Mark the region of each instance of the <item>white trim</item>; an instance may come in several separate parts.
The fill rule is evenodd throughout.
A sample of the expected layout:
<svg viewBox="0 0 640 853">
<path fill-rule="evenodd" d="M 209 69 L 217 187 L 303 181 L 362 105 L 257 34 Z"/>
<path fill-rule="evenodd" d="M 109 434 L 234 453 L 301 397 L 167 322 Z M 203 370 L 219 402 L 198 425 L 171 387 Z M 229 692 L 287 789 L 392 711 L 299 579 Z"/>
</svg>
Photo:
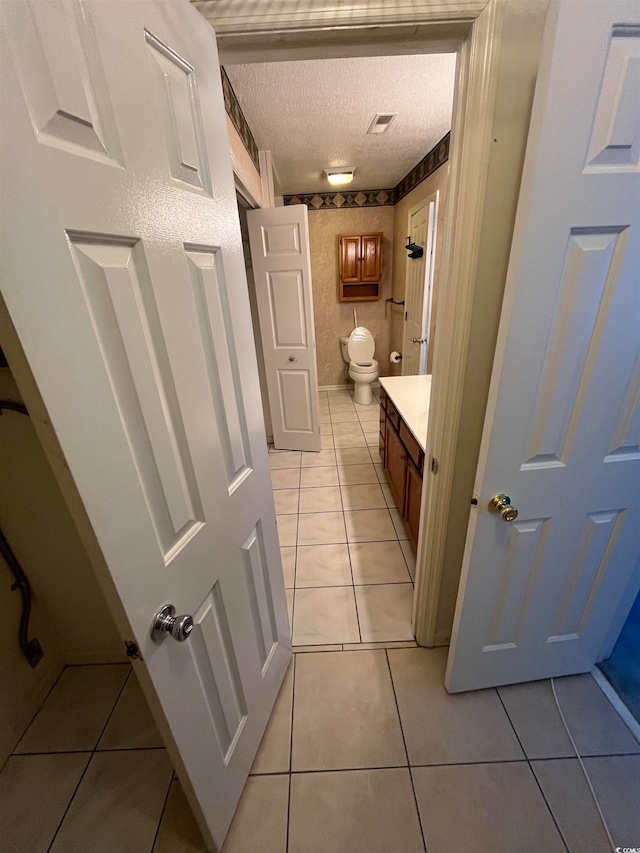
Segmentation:
<svg viewBox="0 0 640 853">
<path fill-rule="evenodd" d="M 636 740 L 640 743 L 640 724 L 631 713 L 629 709 L 601 670 L 595 665 L 590 673 L 598 685 Z"/>
<path fill-rule="evenodd" d="M 422 336 L 428 339 L 429 327 L 431 323 L 431 311 L 433 287 L 433 277 L 435 257 L 435 248 L 437 232 L 437 220 L 440 190 L 436 189 L 420 202 L 410 208 L 407 215 L 407 233 L 411 236 L 411 219 L 424 208 L 433 204 L 433 227 L 428 237 L 426 251 L 428 251 L 425 263 L 423 289 L 426 289 L 428 283 L 428 292 L 423 302 Z M 404 311 L 402 353 L 406 353 L 408 347 L 407 324 L 407 310 Z M 407 290 L 411 267 L 407 262 L 405 269 L 405 283 L 404 296 L 406 310 Z M 427 356 L 429 340 L 424 345 L 424 362 L 426 371 Z"/>
</svg>

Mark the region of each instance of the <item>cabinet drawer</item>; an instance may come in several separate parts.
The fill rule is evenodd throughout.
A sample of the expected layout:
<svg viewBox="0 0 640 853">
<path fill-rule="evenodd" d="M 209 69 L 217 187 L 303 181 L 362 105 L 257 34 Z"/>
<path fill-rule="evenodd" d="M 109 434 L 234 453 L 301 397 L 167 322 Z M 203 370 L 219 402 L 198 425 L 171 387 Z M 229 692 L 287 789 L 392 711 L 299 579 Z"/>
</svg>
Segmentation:
<svg viewBox="0 0 640 853">
<path fill-rule="evenodd" d="M 387 400 L 387 415 L 397 430 L 399 430 L 400 426 L 400 422 L 401 418 L 399 413 L 392 401 L 389 397 Z"/>
<path fill-rule="evenodd" d="M 400 437 L 410 457 L 413 461 L 417 469 L 422 473 L 423 463 L 423 451 L 415 438 L 403 420 L 402 422 L 401 420 L 399 432 Z"/>
</svg>

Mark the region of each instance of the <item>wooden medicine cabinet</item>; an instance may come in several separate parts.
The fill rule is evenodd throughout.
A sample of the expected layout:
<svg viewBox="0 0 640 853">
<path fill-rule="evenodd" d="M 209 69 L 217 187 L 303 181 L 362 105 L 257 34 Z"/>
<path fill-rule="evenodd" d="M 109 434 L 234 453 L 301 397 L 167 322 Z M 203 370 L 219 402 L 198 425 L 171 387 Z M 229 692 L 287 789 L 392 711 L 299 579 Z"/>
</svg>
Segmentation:
<svg viewBox="0 0 640 853">
<path fill-rule="evenodd" d="M 383 233 L 371 233 L 359 235 L 339 235 L 339 298 L 340 302 L 359 301 L 373 301 L 381 299 L 382 242 Z"/>
</svg>

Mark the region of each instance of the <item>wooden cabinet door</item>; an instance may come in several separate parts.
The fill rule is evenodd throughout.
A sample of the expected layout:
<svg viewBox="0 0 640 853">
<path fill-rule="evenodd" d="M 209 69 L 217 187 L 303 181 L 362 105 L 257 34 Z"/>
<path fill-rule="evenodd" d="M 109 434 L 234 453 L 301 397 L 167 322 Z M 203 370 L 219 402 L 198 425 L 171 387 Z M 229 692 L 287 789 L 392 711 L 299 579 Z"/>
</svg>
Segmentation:
<svg viewBox="0 0 640 853">
<path fill-rule="evenodd" d="M 415 549 L 417 547 L 419 528 L 423 479 L 413 462 L 409 459 L 406 464 L 406 477 L 404 511 L 403 516 L 405 520 L 405 525 L 411 541 Z"/>
<path fill-rule="evenodd" d="M 361 236 L 361 250 L 362 264 L 360 281 L 367 283 L 379 282 L 381 278 L 381 234 L 371 234 Z"/>
<path fill-rule="evenodd" d="M 407 461 L 406 452 L 391 421 L 387 417 L 386 424 L 386 471 L 389 484 L 401 514 L 404 512 L 405 481 Z"/>
<path fill-rule="evenodd" d="M 360 236 L 356 236 L 342 235 L 339 240 L 339 270 L 340 278 L 343 283 L 359 283 L 361 280 L 361 264 L 362 242 Z"/>
</svg>

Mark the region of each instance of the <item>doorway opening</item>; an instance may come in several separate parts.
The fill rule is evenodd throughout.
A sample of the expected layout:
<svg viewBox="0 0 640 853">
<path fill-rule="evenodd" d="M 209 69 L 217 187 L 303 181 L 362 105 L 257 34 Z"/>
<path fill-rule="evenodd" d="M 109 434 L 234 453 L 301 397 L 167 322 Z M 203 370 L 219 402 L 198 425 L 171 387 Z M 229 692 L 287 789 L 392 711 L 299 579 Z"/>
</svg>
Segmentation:
<svg viewBox="0 0 640 853">
<path fill-rule="evenodd" d="M 260 158 L 261 171 L 267 168 L 274 191 L 269 217 L 282 231 L 291 212 L 304 205 L 309 237 L 311 280 L 304 299 L 312 315 L 317 358 L 319 453 L 294 452 L 300 445 L 275 442 L 270 456 L 285 579 L 292 617 L 294 646 L 414 641 L 412 622 L 416 558 L 419 541 L 436 312 L 444 255 L 451 135 L 457 54 L 444 52 L 224 66 L 224 81 L 268 162 Z M 259 205 L 239 191 L 239 208 L 268 442 L 273 438 L 275 421 L 297 405 L 281 396 L 281 382 L 270 400 L 269 370 L 285 375 L 281 367 L 270 367 L 274 311 L 290 326 L 289 339 L 294 339 L 300 314 L 297 289 L 273 298 L 273 278 L 258 272 L 266 241 L 249 239 L 251 210 Z M 371 339 L 371 351 L 349 356 L 350 337 L 356 328 Z M 363 404 L 354 393 L 367 370 L 375 371 L 371 401 Z M 331 186 L 328 173 L 349 161 L 348 184 Z M 380 132 L 370 133 L 382 104 L 388 120 Z M 260 313 L 259 289 L 272 294 L 266 310 Z M 382 82 L 374 92 L 366 83 L 373 78 Z M 349 89 L 335 84 L 349 79 Z M 421 91 L 418 101 L 410 92 Z"/>
</svg>

